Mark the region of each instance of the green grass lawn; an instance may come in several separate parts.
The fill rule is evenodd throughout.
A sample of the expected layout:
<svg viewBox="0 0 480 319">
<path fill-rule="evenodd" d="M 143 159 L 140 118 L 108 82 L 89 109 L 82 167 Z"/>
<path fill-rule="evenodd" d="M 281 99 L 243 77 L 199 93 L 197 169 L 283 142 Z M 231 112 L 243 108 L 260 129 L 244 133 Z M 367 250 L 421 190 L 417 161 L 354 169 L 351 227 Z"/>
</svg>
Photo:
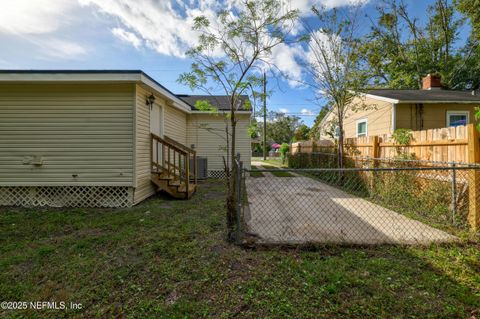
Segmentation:
<svg viewBox="0 0 480 319">
<path fill-rule="evenodd" d="M 270 172 L 273 175 L 277 177 L 294 177 L 294 175 L 286 171 L 282 171 L 279 167 L 265 164 L 262 164 L 262 167 L 268 170 L 274 170 Z"/>
<path fill-rule="evenodd" d="M 199 185 L 199 192 L 189 201 L 172 200 L 159 195 L 131 209 L 2 209 L 0 215 L 0 301 L 61 301 L 82 303 L 83 310 L 6 311 L 0 309 L 0 318 L 300 318 L 469 318 L 471 312 L 480 309 L 480 249 L 479 245 L 416 247 L 323 247 L 296 249 L 266 248 L 246 249 L 225 243 L 224 191 L 223 182 L 209 181 Z"/>
<path fill-rule="evenodd" d="M 282 163 L 282 159 L 279 157 L 275 157 L 267 158 L 264 162 L 263 158 L 258 158 L 254 157 L 256 158 L 252 158 L 252 161 L 256 161 L 258 162 L 265 163 L 265 164 L 277 167 L 286 167 L 286 164 Z"/>
<path fill-rule="evenodd" d="M 251 171 L 250 174 L 250 176 L 256 178 L 260 177 L 264 177 L 264 174 L 262 172 L 256 171 Z M 257 170 L 260 168 L 253 166 L 252 169 Z"/>
</svg>

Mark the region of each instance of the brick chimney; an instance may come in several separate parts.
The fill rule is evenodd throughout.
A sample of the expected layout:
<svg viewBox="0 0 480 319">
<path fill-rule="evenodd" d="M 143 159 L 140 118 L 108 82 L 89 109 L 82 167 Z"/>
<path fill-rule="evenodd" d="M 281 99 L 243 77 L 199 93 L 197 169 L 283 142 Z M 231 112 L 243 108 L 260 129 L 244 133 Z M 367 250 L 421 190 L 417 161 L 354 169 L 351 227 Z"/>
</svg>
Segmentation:
<svg viewBox="0 0 480 319">
<path fill-rule="evenodd" d="M 442 89 L 441 78 L 441 76 L 428 74 L 427 76 L 423 78 L 422 87 L 423 90 L 429 90 L 438 89 Z"/>
</svg>

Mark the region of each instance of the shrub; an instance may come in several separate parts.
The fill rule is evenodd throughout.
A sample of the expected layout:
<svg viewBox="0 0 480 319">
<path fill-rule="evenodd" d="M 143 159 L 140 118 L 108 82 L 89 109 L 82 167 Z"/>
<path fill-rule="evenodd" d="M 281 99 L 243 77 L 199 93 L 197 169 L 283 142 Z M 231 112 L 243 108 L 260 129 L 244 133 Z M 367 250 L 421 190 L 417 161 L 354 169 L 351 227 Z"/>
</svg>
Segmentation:
<svg viewBox="0 0 480 319">
<path fill-rule="evenodd" d="M 280 154 L 281 152 L 282 162 L 285 162 L 286 154 L 288 153 L 290 146 L 289 148 L 289 144 L 285 143 L 282 143 L 279 149 Z"/>
</svg>

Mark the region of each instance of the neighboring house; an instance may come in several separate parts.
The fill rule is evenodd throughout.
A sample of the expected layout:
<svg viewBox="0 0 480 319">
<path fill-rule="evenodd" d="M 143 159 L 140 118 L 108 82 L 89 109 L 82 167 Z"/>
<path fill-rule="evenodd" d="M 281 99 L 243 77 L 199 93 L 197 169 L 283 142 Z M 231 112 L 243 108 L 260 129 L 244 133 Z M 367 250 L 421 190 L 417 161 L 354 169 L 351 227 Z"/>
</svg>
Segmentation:
<svg viewBox="0 0 480 319">
<path fill-rule="evenodd" d="M 345 138 L 390 134 L 400 127 L 415 130 L 422 130 L 469 124 L 475 122 L 474 113 L 475 107 L 480 106 L 480 93 L 473 91 L 457 91 L 442 89 L 439 77 L 429 75 L 423 79 L 423 90 L 397 90 L 385 89 L 371 90 L 357 98 L 353 101 L 355 111 L 349 110 L 344 121 Z M 328 123 L 334 123 L 335 115 L 331 111 L 322 122 L 322 126 L 327 128 L 333 126 Z M 329 139 L 324 130 L 321 134 L 321 139 Z"/>
<path fill-rule="evenodd" d="M 98 206 L 113 207 L 134 205 L 154 194 L 158 189 L 163 190 L 178 198 L 189 198 L 196 189 L 193 162 L 195 156 L 207 158 L 209 178 L 224 176 L 223 159 L 225 155 L 225 112 L 229 109 L 226 97 L 215 97 L 176 95 L 171 92 L 141 71 L 0 71 L 0 205 Z M 246 133 L 252 111 L 242 108 L 238 112 L 237 136 L 236 144 L 245 166 L 250 167 L 250 139 Z M 217 109 L 219 113 L 206 113 L 195 108 L 195 101 L 208 98 Z"/>
</svg>

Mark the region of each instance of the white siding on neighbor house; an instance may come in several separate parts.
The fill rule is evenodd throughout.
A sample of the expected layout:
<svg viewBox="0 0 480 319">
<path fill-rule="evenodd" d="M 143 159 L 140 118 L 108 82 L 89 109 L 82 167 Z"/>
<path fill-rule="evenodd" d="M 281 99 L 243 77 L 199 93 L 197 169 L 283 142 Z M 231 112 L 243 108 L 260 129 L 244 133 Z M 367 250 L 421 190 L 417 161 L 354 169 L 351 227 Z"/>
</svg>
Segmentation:
<svg viewBox="0 0 480 319">
<path fill-rule="evenodd" d="M 155 188 L 151 180 L 151 156 L 150 117 L 150 109 L 146 104 L 146 98 L 152 93 L 137 85 L 136 88 L 136 101 L 135 105 L 136 113 L 135 142 L 136 153 L 135 158 L 135 174 L 136 176 L 134 194 L 134 204 L 136 204 L 155 193 Z M 159 103 L 160 99 L 157 97 L 155 103 Z"/>
<path fill-rule="evenodd" d="M 25 84 L 0 84 L 0 186 L 64 186 L 68 185 L 83 186 L 133 186 L 133 118 L 134 84 Z M 42 160 L 42 165 L 33 165 L 35 159 Z"/>
<path fill-rule="evenodd" d="M 177 109 L 169 105 L 163 105 L 164 109 L 164 132 L 165 136 L 173 139 L 182 144 L 187 145 L 187 113 Z"/>
<path fill-rule="evenodd" d="M 224 169 L 222 156 L 226 156 L 225 146 L 226 148 L 225 131 L 226 120 L 224 115 L 204 114 L 190 114 L 188 118 L 188 123 L 187 142 L 188 146 L 194 144 L 198 156 L 208 157 L 208 171 L 220 171 Z M 241 158 L 246 168 L 250 168 L 251 160 L 251 140 L 247 133 L 247 129 L 250 123 L 250 114 L 238 114 L 238 120 L 236 132 L 237 136 L 236 141 L 236 150 L 241 154 Z"/>
</svg>

